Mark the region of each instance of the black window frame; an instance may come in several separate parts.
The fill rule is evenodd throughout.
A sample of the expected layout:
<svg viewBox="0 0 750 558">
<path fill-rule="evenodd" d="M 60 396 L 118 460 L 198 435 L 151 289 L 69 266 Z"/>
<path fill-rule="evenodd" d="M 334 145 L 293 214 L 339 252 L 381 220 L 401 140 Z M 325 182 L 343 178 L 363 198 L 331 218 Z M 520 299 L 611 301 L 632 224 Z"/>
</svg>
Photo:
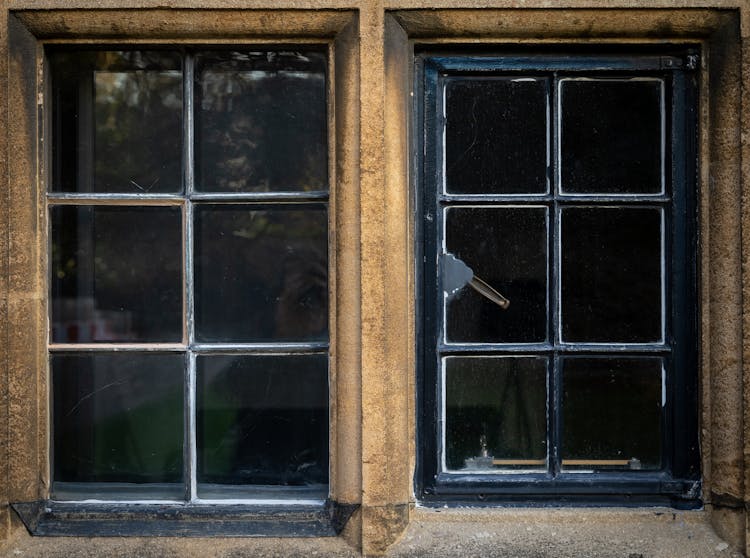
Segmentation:
<svg viewBox="0 0 750 558">
<path fill-rule="evenodd" d="M 589 505 L 667 505 L 682 509 L 701 506 L 698 424 L 698 277 L 697 130 L 699 49 L 691 44 L 664 48 L 603 46 L 598 48 L 563 46 L 502 52 L 459 47 L 447 52 L 425 47 L 415 53 L 414 136 L 415 245 L 417 298 L 417 458 L 415 476 L 415 495 L 425 505 L 501 503 L 583 503 Z M 440 248 L 443 208 L 446 204 L 535 203 L 549 207 L 548 316 L 554 313 L 559 261 L 551 247 L 557 236 L 553 215 L 564 203 L 622 201 L 622 196 L 567 196 L 560 193 L 558 180 L 556 78 L 583 75 L 590 77 L 656 77 L 665 80 L 665 118 L 664 193 L 627 197 L 635 205 L 657 204 L 665 208 L 664 231 L 665 338 L 667 403 L 662 415 L 663 468 L 657 471 L 561 472 L 559 451 L 561 387 L 559 359 L 561 354 L 601 354 L 589 345 L 567 344 L 563 348 L 555 337 L 537 346 L 505 344 L 502 351 L 491 345 L 453 348 L 451 354 L 484 354 L 549 355 L 547 438 L 550 464 L 546 472 L 534 473 L 480 473 L 440 472 L 440 383 L 442 290 L 440 284 Z M 548 76 L 550 113 L 548 177 L 550 182 L 547 194 L 513 195 L 442 194 L 442 133 L 444 122 L 441 97 L 445 78 L 501 75 L 523 77 Z M 650 354 L 652 347 L 615 349 L 620 354 Z"/>
</svg>

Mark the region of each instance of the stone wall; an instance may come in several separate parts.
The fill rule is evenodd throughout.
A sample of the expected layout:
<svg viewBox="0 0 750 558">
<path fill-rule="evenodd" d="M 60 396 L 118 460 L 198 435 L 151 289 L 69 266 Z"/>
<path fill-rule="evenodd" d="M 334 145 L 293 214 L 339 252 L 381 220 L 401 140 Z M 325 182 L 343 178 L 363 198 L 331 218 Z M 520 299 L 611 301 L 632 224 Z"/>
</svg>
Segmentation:
<svg viewBox="0 0 750 558">
<path fill-rule="evenodd" d="M 748 552 L 750 491 L 750 356 L 750 211 L 747 200 L 750 160 L 750 92 L 750 3 L 725 0 L 656 0 L 649 2 L 590 0 L 359 0 L 69 0 L 4 0 L 0 14 L 0 182 L 0 356 L 0 540 L 24 536 L 7 503 L 45 499 L 49 492 L 48 440 L 46 218 L 47 147 L 43 133 L 47 112 L 42 47 L 47 42 L 132 43 L 251 43 L 269 39 L 276 41 L 316 40 L 333 48 L 333 122 L 331 216 L 331 500 L 355 510 L 341 536 L 354 548 L 368 555 L 385 552 L 407 529 L 425 519 L 415 507 L 413 478 L 416 456 L 416 354 L 414 199 L 409 157 L 414 45 L 623 44 L 699 43 L 702 47 L 699 159 L 700 216 L 701 430 L 704 510 L 690 516 L 710 523 L 733 548 Z M 447 511 L 444 519 L 475 525 L 484 521 L 481 510 L 467 516 Z M 586 510 L 588 524 L 612 525 L 606 513 Z M 429 515 L 431 530 L 439 519 Z"/>
</svg>

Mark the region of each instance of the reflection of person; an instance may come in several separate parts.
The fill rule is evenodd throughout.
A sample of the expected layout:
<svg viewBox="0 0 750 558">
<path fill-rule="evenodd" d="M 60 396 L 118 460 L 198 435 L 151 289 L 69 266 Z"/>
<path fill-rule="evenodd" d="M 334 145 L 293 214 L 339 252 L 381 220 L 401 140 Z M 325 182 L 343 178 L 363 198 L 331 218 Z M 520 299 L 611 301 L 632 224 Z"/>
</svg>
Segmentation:
<svg viewBox="0 0 750 558">
<path fill-rule="evenodd" d="M 291 253 L 285 260 L 283 278 L 275 313 L 275 337 L 287 339 L 303 339 L 318 338 L 326 336 L 328 316 L 327 258 L 325 254 L 311 247 Z"/>
</svg>

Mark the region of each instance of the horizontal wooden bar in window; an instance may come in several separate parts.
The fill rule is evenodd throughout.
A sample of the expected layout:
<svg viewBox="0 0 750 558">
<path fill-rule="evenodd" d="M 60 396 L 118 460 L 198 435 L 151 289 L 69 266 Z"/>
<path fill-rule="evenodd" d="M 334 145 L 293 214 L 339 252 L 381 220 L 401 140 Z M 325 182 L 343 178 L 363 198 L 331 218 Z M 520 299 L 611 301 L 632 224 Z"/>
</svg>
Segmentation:
<svg viewBox="0 0 750 558">
<path fill-rule="evenodd" d="M 562 466 L 590 466 L 594 467 L 599 466 L 629 466 L 632 461 L 624 459 L 562 459 Z"/>
<path fill-rule="evenodd" d="M 546 459 L 493 459 L 491 463 L 495 466 L 546 466 Z"/>
<path fill-rule="evenodd" d="M 562 466 L 628 466 L 632 461 L 625 459 L 562 459 Z M 531 466 L 540 465 L 542 466 L 546 464 L 546 460 L 542 459 L 493 459 L 492 464 L 496 466 L 522 466 L 527 465 Z"/>
</svg>

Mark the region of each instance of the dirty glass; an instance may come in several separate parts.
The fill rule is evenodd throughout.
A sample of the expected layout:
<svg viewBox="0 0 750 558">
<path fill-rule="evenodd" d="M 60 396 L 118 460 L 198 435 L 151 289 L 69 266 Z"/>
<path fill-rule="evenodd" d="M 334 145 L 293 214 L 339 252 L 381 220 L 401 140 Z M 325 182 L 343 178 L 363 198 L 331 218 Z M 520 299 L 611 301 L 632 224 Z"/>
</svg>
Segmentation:
<svg viewBox="0 0 750 558">
<path fill-rule="evenodd" d="M 449 470 L 473 471 L 478 470 L 546 468 L 546 429 L 547 359 L 542 357 L 449 357 L 444 359 L 445 389 L 445 464 Z"/>
<path fill-rule="evenodd" d="M 124 501 L 171 500 L 326 499 L 328 492 L 328 107 L 327 54 L 323 46 L 311 46 L 308 50 L 192 48 L 113 51 L 49 46 L 53 138 L 50 188 L 47 197 L 49 232 L 49 290 L 53 490 L 55 499 Z"/>
<path fill-rule="evenodd" d="M 662 182 L 663 157 L 662 152 L 662 81 L 655 79 L 621 80 L 560 80 L 561 108 L 561 187 L 563 192 L 575 194 L 591 193 L 610 194 L 660 193 L 663 189 Z"/>
<path fill-rule="evenodd" d="M 50 210 L 51 341 L 57 343 L 118 342 L 179 342 L 182 338 L 182 245 L 181 212 L 179 207 L 91 206 L 52 206 Z"/>
<path fill-rule="evenodd" d="M 563 425 L 562 448 L 562 464 L 564 468 L 579 469 L 657 469 L 661 467 L 661 411 L 664 404 L 663 366 L 660 358 L 571 358 L 563 358 L 562 373 L 562 421 Z"/>
<path fill-rule="evenodd" d="M 648 207 L 572 207 L 561 210 L 561 306 L 562 340 L 568 342 L 611 342 L 634 343 L 660 342 L 663 336 L 662 279 L 662 213 L 660 209 Z"/>
<path fill-rule="evenodd" d="M 320 341 L 328 339 L 328 301 L 327 212 L 323 204 L 287 205 L 230 205 L 204 204 L 195 207 L 195 316 L 196 338 L 203 342 L 218 341 L 252 342 L 265 341 Z"/>
<path fill-rule="evenodd" d="M 61 51 L 50 52 L 53 95 L 53 146 L 52 191 L 86 193 L 126 193 L 131 194 L 179 192 L 182 188 L 182 123 L 183 99 L 181 62 L 178 54 L 166 51 Z"/>
<path fill-rule="evenodd" d="M 208 192 L 270 192 L 327 190 L 327 119 L 326 96 L 326 58 L 323 52 L 263 51 L 214 51 L 196 55 L 195 84 L 196 189 Z"/>
<path fill-rule="evenodd" d="M 199 483 L 303 486 L 328 483 L 328 357 L 323 354 L 306 355 L 218 355 L 197 357 L 197 477 Z"/>
<path fill-rule="evenodd" d="M 446 191 L 451 194 L 501 194 L 542 193 L 547 191 L 548 144 L 547 139 L 547 81 L 543 79 L 526 78 L 450 79 L 448 80 L 445 92 L 445 169 Z"/>
<path fill-rule="evenodd" d="M 467 285 L 446 298 L 446 341 L 453 343 L 463 342 L 472 343 L 527 343 L 544 341 L 547 337 L 547 209 L 543 207 L 469 207 L 453 206 L 445 211 L 445 237 L 446 250 L 465 263 L 475 274 L 511 302 L 505 310 Z"/>
<path fill-rule="evenodd" d="M 115 353 L 81 354 L 57 353 L 50 357 L 53 397 L 52 420 L 54 479 L 63 482 L 159 483 L 181 483 L 183 479 L 183 381 L 185 364 L 183 355 L 158 353 Z M 152 488 L 151 496 L 156 498 L 181 494 L 185 490 L 182 484 Z"/>
</svg>

